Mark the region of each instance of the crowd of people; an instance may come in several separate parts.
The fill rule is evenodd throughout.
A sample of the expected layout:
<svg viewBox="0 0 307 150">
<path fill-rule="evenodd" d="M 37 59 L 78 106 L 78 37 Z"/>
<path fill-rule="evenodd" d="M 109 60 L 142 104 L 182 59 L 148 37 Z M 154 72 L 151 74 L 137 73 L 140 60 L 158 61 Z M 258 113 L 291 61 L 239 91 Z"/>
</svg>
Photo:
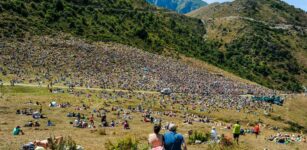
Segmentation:
<svg viewBox="0 0 307 150">
<path fill-rule="evenodd" d="M 306 137 L 304 135 L 300 134 L 286 134 L 278 133 L 275 135 L 271 135 L 268 137 L 267 138 L 268 141 L 272 141 L 280 144 L 287 144 L 295 142 L 302 142 L 306 143 Z"/>
<path fill-rule="evenodd" d="M 15 74 L 14 83 L 27 82 L 31 83 L 35 82 L 39 84 L 44 83 L 49 84 L 50 86 L 58 84 L 66 85 L 70 87 L 100 87 L 106 89 L 121 89 L 151 91 L 160 91 L 164 88 L 169 88 L 175 93 L 196 94 L 205 99 L 219 99 L 226 100 L 236 98 L 240 95 L 248 94 L 261 95 L 273 95 L 276 91 L 257 85 L 240 82 L 235 81 L 220 74 L 211 73 L 203 69 L 179 60 L 145 52 L 138 49 L 127 46 L 115 44 L 89 44 L 77 39 L 63 39 L 63 37 L 56 38 L 44 37 L 37 37 L 25 42 L 26 41 L 7 44 L 8 46 L 3 49 L 0 58 L 0 62 L 4 65 L 2 69 L 11 74 Z M 35 77 L 28 78 L 29 74 L 35 75 Z"/>
<path fill-rule="evenodd" d="M 160 134 L 162 118 L 166 117 L 173 118 L 181 118 L 183 123 L 190 124 L 199 123 L 213 123 L 213 119 L 199 113 L 204 112 L 209 113 L 229 109 L 247 113 L 255 112 L 260 109 L 269 112 L 273 111 L 272 104 L 261 101 L 255 101 L 246 95 L 251 94 L 257 96 L 270 96 L 279 94 L 279 91 L 274 91 L 258 85 L 235 81 L 220 74 L 211 73 L 195 65 L 179 60 L 145 52 L 138 49 L 122 45 L 106 43 L 96 43 L 90 44 L 74 38 L 66 38 L 36 37 L 28 41 L 22 41 L 12 42 L 1 51 L 0 60 L 0 71 L 3 75 L 8 74 L 14 74 L 16 78 L 10 81 L 12 86 L 16 83 L 36 83 L 40 86 L 47 83 L 50 92 L 55 94 L 65 92 L 60 88 L 52 89 L 53 85 L 63 85 L 69 88 L 69 93 L 77 97 L 84 96 L 88 98 L 96 97 L 105 100 L 103 104 L 104 108 L 91 108 L 83 103 L 81 106 L 74 106 L 68 102 L 58 103 L 54 100 L 49 103 L 49 107 L 69 108 L 73 107 L 75 112 L 68 113 L 66 117 L 73 118 L 72 127 L 82 128 L 115 127 L 121 124 L 126 131 L 131 128 L 129 121 L 133 119 L 132 113 L 140 113 L 143 117 L 141 121 L 159 125 L 154 125 L 154 133 L 149 135 L 148 141 L 153 150 L 175 150 L 187 149 L 183 136 L 177 132 L 177 126 L 171 123 L 164 127 L 170 131 L 164 134 Z M 239 137 L 246 133 L 253 133 L 258 137 L 261 128 L 257 124 L 252 130 L 243 130 L 239 122 L 232 126 L 233 139 L 239 144 Z M 42 119 L 42 112 L 25 109 L 16 111 L 16 114 L 32 115 L 34 119 Z M 214 126 L 211 131 L 211 140 L 216 143 L 224 139 L 224 135 L 218 136 L 217 130 Z M 76 87 L 93 88 L 102 88 L 100 92 L 85 92 L 81 90 L 72 90 Z M 141 100 L 137 106 L 129 106 L 127 110 L 121 104 L 131 100 Z M 108 120 L 106 115 L 111 112 L 117 115 L 117 120 Z M 168 88 L 173 92 L 166 95 L 158 93 L 164 88 Z M 13 131 L 14 135 L 24 134 L 18 125 Z M 82 110 L 94 110 L 89 114 L 81 114 Z M 279 141 L 282 136 L 268 138 Z M 36 127 L 35 123 L 29 122 L 27 126 Z M 47 126 L 54 126 L 54 123 L 48 120 Z M 95 123 L 96 117 L 100 119 L 99 123 Z M 307 139 L 300 137 L 302 141 Z M 113 102 L 118 102 L 115 106 Z"/>
</svg>

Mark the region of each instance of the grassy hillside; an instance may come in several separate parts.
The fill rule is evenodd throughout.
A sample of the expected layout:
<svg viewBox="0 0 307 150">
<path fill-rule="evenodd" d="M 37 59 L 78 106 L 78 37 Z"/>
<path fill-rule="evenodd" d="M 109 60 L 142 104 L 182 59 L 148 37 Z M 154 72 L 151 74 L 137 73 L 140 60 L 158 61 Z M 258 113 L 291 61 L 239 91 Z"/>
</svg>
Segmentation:
<svg viewBox="0 0 307 150">
<path fill-rule="evenodd" d="M 199 49 L 200 45 L 192 44 L 202 40 L 202 36 L 205 32 L 201 22 L 197 19 L 193 19 L 168 12 L 164 14 L 163 10 L 157 11 L 156 8 L 149 5 L 144 0 L 115 0 L 111 2 L 107 0 L 83 1 L 58 0 L 50 1 L 45 0 L 39 1 L 34 1 L 27 3 L 23 0 L 6 0 L 0 2 L 1 7 L 1 29 L 0 34 L 3 37 L 17 36 L 22 37 L 28 32 L 36 34 L 51 34 L 59 32 L 66 32 L 92 40 L 103 41 L 111 41 L 131 45 L 155 52 L 162 52 L 165 48 L 181 51 L 189 51 L 192 49 Z"/>
<path fill-rule="evenodd" d="M 61 94 L 50 94 L 46 88 L 14 86 L 16 87 L 5 86 L 0 90 L 6 93 L 0 100 L 0 114 L 5 119 L 1 121 L 0 125 L 1 129 L 0 149 L 19 149 L 24 144 L 36 140 L 43 140 L 50 136 L 71 136 L 76 143 L 89 150 L 95 150 L 97 149 L 106 150 L 106 144 L 109 140 L 113 143 L 128 136 L 139 141 L 139 149 L 148 149 L 147 139 L 149 134 L 152 133 L 152 124 L 142 122 L 142 113 L 136 112 L 131 112 L 130 116 L 134 117 L 129 122 L 131 130 L 124 130 L 120 123 L 115 127 L 104 128 L 98 127 L 95 129 L 85 128 L 87 129 L 75 128 L 68 122 L 76 120 L 74 118 L 69 118 L 65 115 L 70 112 L 74 112 L 83 114 L 87 117 L 91 115 L 93 109 L 103 108 L 112 112 L 107 113 L 107 122 L 113 120 L 117 122 L 121 122 L 123 119 L 117 117 L 116 112 L 110 110 L 112 106 L 120 106 L 126 111 L 129 105 L 133 107 L 143 103 L 145 108 L 150 107 L 148 103 L 141 99 L 137 98 L 137 94 L 130 93 L 134 96 L 128 99 L 118 97 L 115 101 L 110 98 L 103 99 L 96 97 L 100 92 L 87 90 L 77 91 L 83 93 L 81 96 L 75 96 L 67 93 Z M 178 132 L 183 134 L 188 142 L 187 132 L 190 130 L 198 131 L 203 133 L 209 131 L 213 125 L 217 128 L 218 134 L 224 134 L 231 137 L 233 131 L 224 129 L 227 123 L 233 124 L 235 120 L 242 120 L 242 128 L 253 128 L 249 125 L 257 120 L 262 120 L 260 136 L 256 139 L 254 135 L 250 134 L 240 137 L 240 146 L 235 145 L 236 149 L 255 149 L 259 150 L 266 149 L 298 149 L 302 150 L 306 147 L 306 143 L 300 142 L 294 142 L 290 144 L 278 144 L 264 139 L 271 135 L 275 135 L 280 132 L 292 135 L 295 132 L 287 132 L 282 128 L 287 128 L 287 124 L 280 120 L 272 119 L 272 117 L 265 116 L 261 110 L 254 113 L 249 113 L 239 112 L 235 110 L 223 110 L 210 113 L 204 112 L 200 114 L 213 118 L 212 123 L 207 123 L 193 122 L 193 125 L 183 123 L 183 118 L 179 117 L 185 113 L 179 111 L 177 117 L 170 117 L 163 115 L 153 115 L 156 117 L 162 118 L 164 126 L 167 122 L 175 122 L 178 126 Z M 306 99 L 300 99 L 304 97 L 299 96 L 286 102 L 285 107 L 274 107 L 274 112 L 272 116 L 280 115 L 282 119 L 298 119 L 298 123 L 306 128 L 306 120 L 303 120 L 297 116 L 305 115 L 307 110 L 299 106 L 306 106 Z M 21 115 L 15 115 L 16 109 L 30 109 L 37 110 L 41 107 L 34 104 L 36 101 L 42 104 L 42 112 L 56 125 L 51 127 L 46 127 L 47 119 L 39 119 L 41 126 L 37 128 L 21 127 L 26 135 L 18 136 L 11 136 L 12 129 L 18 125 L 22 125 L 33 119 L 31 116 Z M 59 103 L 69 102 L 72 106 L 67 108 L 52 108 L 47 106 L 53 99 Z M 214 149 L 211 144 L 189 144 L 187 148 L 193 150 L 206 149 Z M 75 107 L 80 107 L 84 104 L 90 107 L 90 109 L 76 111 Z M 152 109 L 155 111 L 165 111 L 174 109 L 172 107 L 180 108 L 179 104 L 174 106 L 167 106 L 167 110 Z M 94 119 L 97 126 L 100 122 L 100 118 L 95 115 Z M 272 126 L 282 129 L 278 131 L 271 130 Z M 94 96 L 87 98 L 85 94 L 90 94 Z M 230 146 L 223 149 L 235 149 Z M 161 133 L 165 133 L 167 130 L 161 130 Z M 33 104 L 27 103 L 31 100 Z M 110 94 L 117 95 L 111 92 Z"/>
<path fill-rule="evenodd" d="M 291 24 L 301 26 L 307 26 L 307 14 L 304 10 L 298 9 L 286 3 L 281 0 L 256 0 L 258 1 L 252 0 L 236 0 L 230 3 L 214 4 L 210 5 L 207 7 L 203 7 L 188 14 L 190 16 L 201 18 L 218 18 L 232 16 L 239 16 L 250 17 L 255 19 L 260 20 L 274 24 Z"/>
<path fill-rule="evenodd" d="M 161 9 L 158 9 L 142 0 L 114 0 L 111 2 L 107 0 L 96 0 L 92 1 L 82 0 L 77 1 L 67 0 L 38 0 L 29 2 L 24 0 L 4 0 L 0 2 L 0 36 L 3 38 L 10 38 L 14 39 L 28 37 L 34 35 L 47 35 L 58 34 L 62 32 L 71 34 L 75 36 L 83 38 L 90 41 L 110 41 L 124 44 L 161 54 L 163 53 L 168 55 L 175 56 L 179 53 L 206 61 L 248 79 L 272 88 L 287 90 L 301 91 L 301 84 L 305 81 L 304 74 L 304 68 L 295 56 L 300 56 L 300 62 L 305 62 L 305 51 L 300 51 L 301 55 L 289 53 L 289 50 L 293 48 L 291 45 L 280 45 L 280 41 L 272 41 L 277 38 L 282 34 L 286 35 L 287 32 L 275 29 L 271 29 L 267 26 L 260 24 L 249 23 L 259 28 L 259 37 L 256 41 L 253 36 L 238 38 L 236 42 L 226 46 L 238 52 L 227 51 L 228 53 L 219 49 L 225 44 L 218 39 L 204 41 L 203 37 L 207 32 L 201 20 L 191 18 Z M 259 52 L 255 53 L 245 48 L 260 49 L 261 53 L 258 58 L 253 57 Z M 277 35 L 275 37 L 265 34 L 269 31 Z M 302 39 L 297 35 L 293 35 L 297 40 Z M 247 33 L 256 34 L 254 29 Z M 305 49 L 300 44 L 296 46 Z M 301 35 L 306 39 L 306 34 Z M 293 40 L 292 36 L 288 39 Z M 298 44 L 296 41 L 292 44 Z M 258 44 L 254 43 L 258 40 Z"/>
<path fill-rule="evenodd" d="M 236 73 L 246 78 L 266 86 L 279 89 L 287 89 L 300 90 L 299 84 L 306 84 L 307 52 L 307 34 L 306 25 L 307 17 L 305 12 L 288 5 L 286 3 L 276 0 L 263 1 L 237 0 L 231 3 L 215 4 L 199 9 L 187 15 L 203 19 L 206 23 L 207 34 L 205 35 L 207 42 L 216 43 L 216 47 L 225 55 L 224 64 L 225 68 L 232 70 L 236 70 Z"/>
</svg>

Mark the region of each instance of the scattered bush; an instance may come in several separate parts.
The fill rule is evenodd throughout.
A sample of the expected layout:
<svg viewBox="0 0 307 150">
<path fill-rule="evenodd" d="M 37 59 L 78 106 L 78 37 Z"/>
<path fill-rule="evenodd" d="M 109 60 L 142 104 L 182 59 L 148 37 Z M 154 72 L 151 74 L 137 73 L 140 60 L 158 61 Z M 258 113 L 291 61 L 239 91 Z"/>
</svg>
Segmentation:
<svg viewBox="0 0 307 150">
<path fill-rule="evenodd" d="M 108 150 L 137 150 L 138 148 L 139 141 L 134 138 L 128 137 L 121 139 L 116 142 L 117 143 L 111 143 L 113 142 L 109 141 L 106 143 L 105 144 L 105 148 Z"/>
<path fill-rule="evenodd" d="M 77 146 L 74 140 L 69 136 L 68 137 L 61 139 L 57 139 L 54 137 L 52 137 L 48 138 L 49 148 L 52 150 L 76 150 L 77 148 Z"/>
<path fill-rule="evenodd" d="M 295 122 L 291 121 L 286 121 L 286 123 L 291 127 L 285 128 L 286 131 L 295 132 L 302 132 L 300 131 L 306 132 L 306 129 L 302 126 Z"/>
<path fill-rule="evenodd" d="M 205 142 L 209 140 L 210 134 L 208 133 L 205 134 L 200 132 L 194 131 L 196 132 L 191 133 L 193 134 L 189 136 L 188 141 L 189 139 L 188 143 L 190 144 L 194 144 L 196 141 L 200 141 L 201 143 Z"/>
<path fill-rule="evenodd" d="M 283 117 L 282 119 L 281 116 L 271 116 L 271 119 L 277 121 L 284 121 Z"/>
</svg>

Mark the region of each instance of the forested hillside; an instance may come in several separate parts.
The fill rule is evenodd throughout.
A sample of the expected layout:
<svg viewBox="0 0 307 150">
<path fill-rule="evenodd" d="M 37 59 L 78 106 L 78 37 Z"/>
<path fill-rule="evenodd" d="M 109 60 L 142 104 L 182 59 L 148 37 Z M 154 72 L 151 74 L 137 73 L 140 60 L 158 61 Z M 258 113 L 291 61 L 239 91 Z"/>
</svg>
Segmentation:
<svg viewBox="0 0 307 150">
<path fill-rule="evenodd" d="M 194 44 L 202 41 L 202 36 L 205 32 L 203 25 L 199 19 L 193 19 L 163 10 L 158 10 L 154 7 L 149 5 L 143 0 L 114 0 L 111 2 L 108 0 L 96 0 L 92 1 L 82 0 L 77 1 L 73 0 L 56 0 L 52 1 L 46 0 L 40 0 L 28 2 L 25 0 L 5 0 L 0 2 L 1 18 L 0 27 L 1 25 L 0 34 L 4 37 L 17 36 L 22 37 L 27 32 L 35 34 L 53 34 L 57 32 L 66 32 L 71 33 L 76 36 L 80 36 L 90 40 L 101 41 L 112 41 L 134 46 L 148 50 L 148 51 L 161 52 L 165 49 L 173 49 L 181 52 L 200 49 L 201 44 Z"/>
</svg>

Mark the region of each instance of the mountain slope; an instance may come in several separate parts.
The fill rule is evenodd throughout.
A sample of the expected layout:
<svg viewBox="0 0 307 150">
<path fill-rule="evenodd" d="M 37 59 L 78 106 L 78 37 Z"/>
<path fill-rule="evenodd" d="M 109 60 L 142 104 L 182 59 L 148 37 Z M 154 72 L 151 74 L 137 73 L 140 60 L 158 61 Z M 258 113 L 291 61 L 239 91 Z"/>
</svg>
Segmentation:
<svg viewBox="0 0 307 150">
<path fill-rule="evenodd" d="M 214 4 L 197 10 L 188 14 L 190 16 L 202 19 L 206 22 L 206 27 L 207 33 L 205 36 L 207 42 L 215 43 L 220 52 L 224 53 L 225 57 L 223 66 L 231 71 L 236 69 L 236 73 L 246 78 L 270 87 L 280 89 L 291 89 L 296 90 L 301 89 L 299 85 L 302 84 L 306 85 L 307 61 L 307 32 L 306 28 L 307 22 L 307 17 L 305 12 L 295 8 L 279 0 L 260 0 L 256 1 L 250 0 L 237 0 L 230 3 Z"/>
<path fill-rule="evenodd" d="M 206 29 L 202 20 L 185 16 L 149 5 L 145 0 L 101 0 L 95 0 L 91 1 L 83 0 L 76 1 L 68 0 L 57 0 L 53 1 L 45 0 L 28 2 L 24 0 L 4 0 L 0 2 L 0 37 L 11 40 L 22 39 L 36 35 L 52 35 L 62 33 L 68 33 L 80 38 L 90 41 L 97 41 L 114 42 L 128 45 L 152 52 L 176 57 L 180 54 L 206 61 L 219 67 L 225 69 L 243 77 L 271 88 L 297 91 L 301 90 L 301 85 L 305 80 L 304 76 L 306 71 L 301 65 L 295 57 L 300 57 L 301 62 L 305 62 L 304 51 L 298 51 L 299 53 L 292 54 L 289 50 L 294 45 L 304 50 L 304 44 L 301 37 L 306 37 L 304 33 L 298 32 L 303 36 L 298 36 L 295 31 L 289 38 L 293 43 L 281 45 L 278 39 L 280 35 L 285 35 L 289 32 L 277 29 L 271 29 L 270 26 L 262 23 L 255 24 L 251 22 L 245 27 L 251 27 L 250 35 L 246 36 L 246 34 L 233 43 L 225 43 L 217 37 L 209 36 L 214 31 L 207 27 L 208 33 L 206 35 Z M 253 24 L 260 30 L 257 41 L 253 41 L 255 32 Z M 255 49 L 260 47 L 261 49 L 259 57 L 255 57 L 257 53 L 250 50 L 253 45 Z M 212 28 L 217 29 L 215 33 L 222 33 L 223 29 L 213 25 Z M 239 52 L 229 50 L 230 54 L 222 50 L 228 47 Z M 265 34 L 268 31 L 277 35 L 275 36 Z M 245 53 L 249 54 L 247 58 L 243 57 Z M 279 52 L 280 48 L 284 49 Z M 231 36 L 231 39 L 236 39 Z M 264 63 L 268 60 L 269 63 Z M 231 57 L 234 55 L 238 57 Z"/>
<path fill-rule="evenodd" d="M 300 9 L 296 9 L 295 7 L 288 4 L 280 0 L 236 0 L 232 2 L 222 3 L 215 3 L 207 7 L 203 7 L 192 12 L 187 15 L 189 16 L 206 19 L 211 18 L 218 18 L 232 16 L 250 17 L 256 20 L 261 20 L 269 23 L 276 24 L 290 24 L 307 27 L 307 13 Z"/>
<path fill-rule="evenodd" d="M 64 84 L 70 82 L 78 86 L 102 87 L 105 89 L 125 89 L 149 91 L 159 91 L 163 88 L 167 87 L 171 88 L 174 92 L 185 93 L 196 93 L 201 94 L 205 92 L 207 96 L 226 95 L 229 97 L 236 97 L 242 94 L 247 94 L 251 88 L 255 95 L 270 94 L 274 91 L 258 85 L 246 83 L 226 77 L 222 73 L 220 74 L 209 72 L 201 66 L 193 65 L 194 60 L 188 61 L 182 61 L 142 51 L 136 48 L 124 45 L 113 43 L 94 42 L 88 43 L 82 40 L 66 35 L 57 35 L 53 37 L 49 36 L 36 36 L 17 41 L 5 40 L 5 47 L 1 48 L 0 63 L 4 65 L 2 68 L 0 64 L 0 72 L 4 71 L 9 75 L 17 75 L 15 79 L 24 83 L 39 81 L 47 83 L 51 81 Z"/>
<path fill-rule="evenodd" d="M 26 3 L 22 0 L 13 1 L 9 0 L 0 1 L 1 14 L 0 33 L 1 37 L 19 36 L 23 37 L 25 33 L 44 34 L 52 34 L 58 32 L 66 32 L 78 36 L 92 40 L 107 41 L 117 42 L 134 46 L 154 52 L 161 53 L 167 49 L 171 49 L 174 51 L 180 51 L 184 53 L 190 53 L 191 49 L 200 49 L 202 45 L 192 44 L 203 40 L 202 36 L 205 32 L 203 25 L 199 19 L 190 18 L 162 10 L 157 10 L 156 7 L 151 6 L 142 0 L 114 0 L 111 2 L 107 0 L 81 1 L 61 0 L 51 1 L 45 0 L 37 2 Z"/>
<path fill-rule="evenodd" d="M 177 12 L 180 13 L 184 14 L 192 11 L 201 7 L 208 5 L 207 3 L 201 0 L 145 0 L 148 2 L 157 6 L 172 10 Z"/>
</svg>

